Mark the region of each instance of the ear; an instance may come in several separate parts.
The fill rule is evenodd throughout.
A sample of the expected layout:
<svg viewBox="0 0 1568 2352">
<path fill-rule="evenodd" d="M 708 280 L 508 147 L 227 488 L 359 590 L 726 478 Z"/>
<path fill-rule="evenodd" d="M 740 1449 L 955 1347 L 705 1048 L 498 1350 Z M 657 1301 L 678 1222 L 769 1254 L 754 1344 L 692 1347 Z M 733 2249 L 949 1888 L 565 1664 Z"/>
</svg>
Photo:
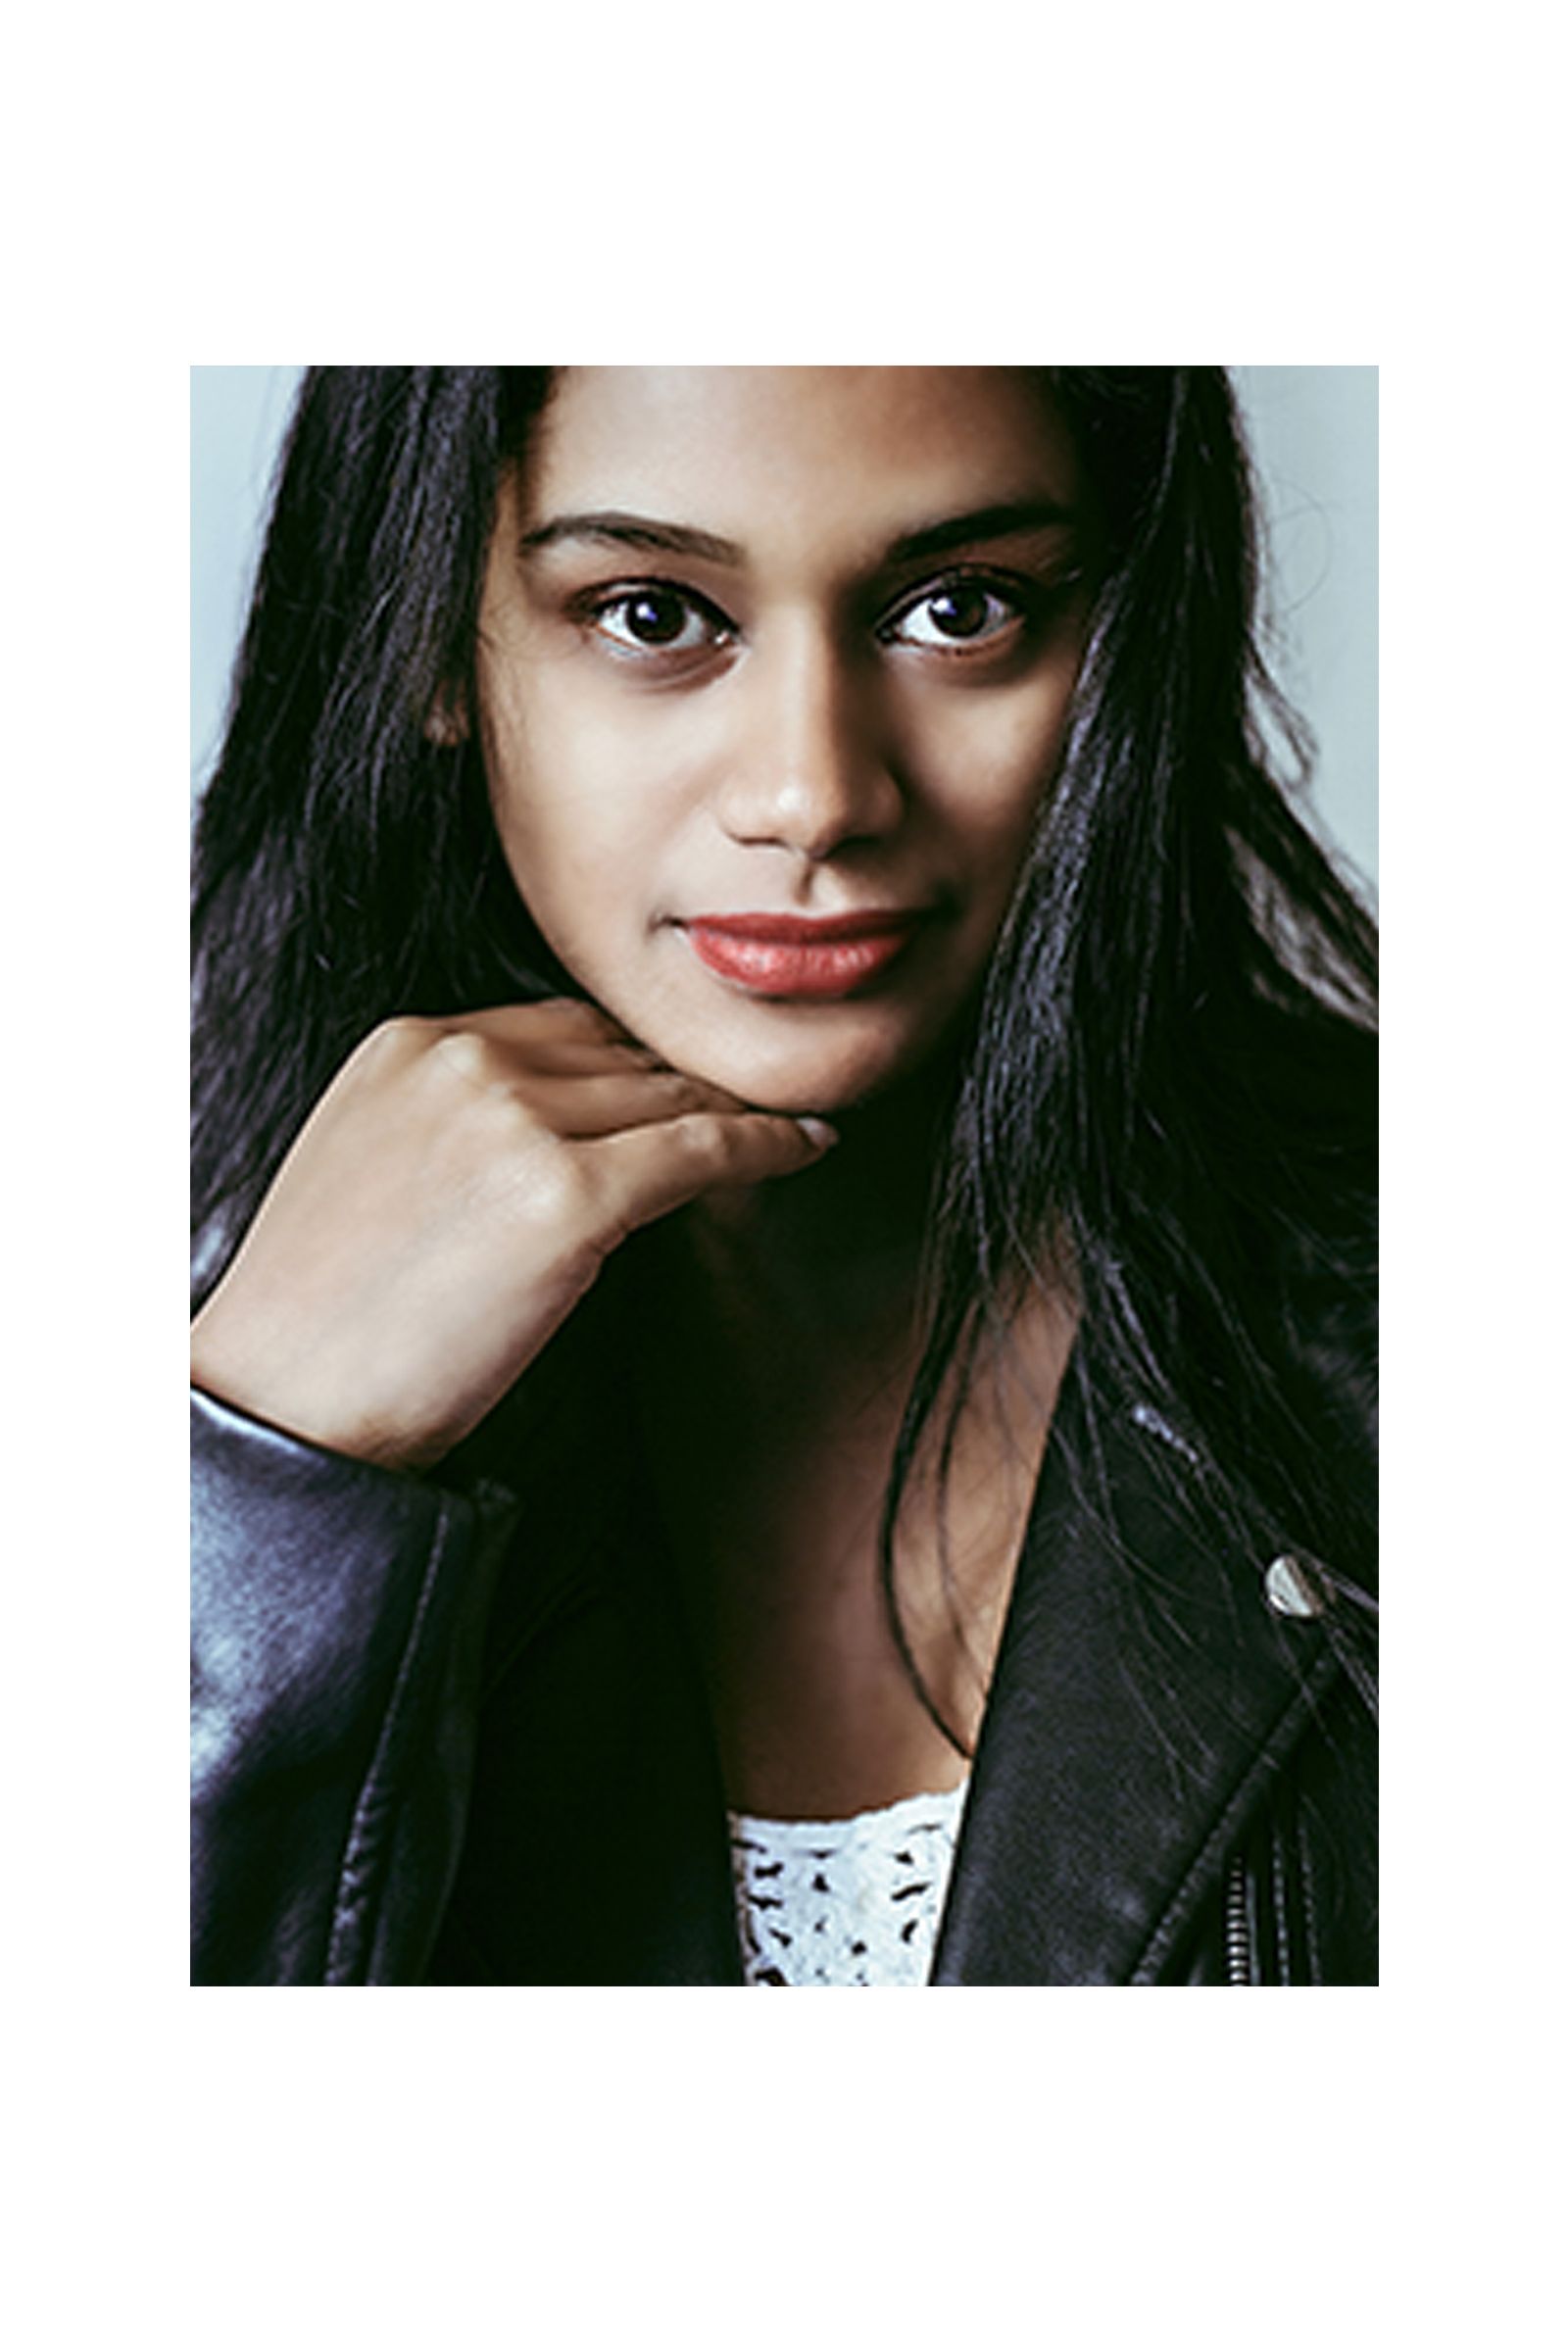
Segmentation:
<svg viewBox="0 0 1568 2352">
<path fill-rule="evenodd" d="M 442 687 L 438 692 L 426 715 L 423 730 L 426 741 L 436 748 L 445 749 L 457 748 L 468 739 L 469 722 L 466 696 L 461 688 Z"/>
</svg>

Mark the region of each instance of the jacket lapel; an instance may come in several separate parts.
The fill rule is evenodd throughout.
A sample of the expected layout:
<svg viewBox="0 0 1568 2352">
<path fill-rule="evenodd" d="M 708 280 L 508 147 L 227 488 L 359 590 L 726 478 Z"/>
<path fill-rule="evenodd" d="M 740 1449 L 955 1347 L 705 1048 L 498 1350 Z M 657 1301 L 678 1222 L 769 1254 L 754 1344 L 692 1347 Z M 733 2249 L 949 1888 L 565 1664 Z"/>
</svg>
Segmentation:
<svg viewBox="0 0 1568 2352">
<path fill-rule="evenodd" d="M 1026 1533 L 975 1761 L 931 1978 L 934 1985 L 1155 1983 L 1200 1905 L 1218 1886 L 1238 1831 L 1306 1725 L 1336 1666 L 1314 1623 L 1274 1619 L 1263 1601 L 1260 1562 L 1234 1562 L 1200 1538 L 1182 1500 L 1168 1442 L 1124 1421 L 1105 1438 L 1102 1488 L 1116 1498 L 1113 1528 L 1086 1492 L 1087 1425 L 1077 1365 L 1064 1384 Z M 527 1561 L 530 1626 L 493 1691 L 460 1904 L 498 1983 L 741 1984 L 722 1786 L 706 1703 L 647 1479 L 634 1472 L 572 1488 L 570 1526 L 527 1531 L 557 1564 L 557 1632 L 538 1626 L 540 1559 Z"/>
<path fill-rule="evenodd" d="M 1126 1421 L 1106 1438 L 1103 1488 L 1117 1498 L 1114 1530 L 1085 1493 L 1086 1418 L 1077 1378 L 1068 1375 L 1020 1559 L 977 1753 L 931 1981 L 943 1984 L 1153 1983 L 1198 1906 L 1219 1884 L 1234 1833 L 1305 1725 L 1335 1666 L 1314 1624 L 1275 1620 L 1262 1599 L 1261 1563 L 1238 1565 L 1200 1541 L 1174 1488 L 1170 1443 Z M 1149 1630 L 1138 1643 L 1129 1639 L 1135 1609 Z M 1141 1654 L 1153 1662 L 1135 1673 L 1128 1660 Z"/>
<path fill-rule="evenodd" d="M 634 1444 L 603 1442 L 630 1420 L 622 1388 L 602 1367 L 618 1363 L 618 1351 L 583 1349 L 587 1370 L 563 1348 L 490 1436 L 499 1478 L 511 1459 L 529 1465 L 522 1498 L 513 1489 L 511 1557 L 491 1614 L 487 1681 L 466 1845 L 433 1981 L 539 1984 L 737 1984 L 743 1979 L 730 1885 L 724 1798 L 709 1717 L 646 1472 Z"/>
</svg>

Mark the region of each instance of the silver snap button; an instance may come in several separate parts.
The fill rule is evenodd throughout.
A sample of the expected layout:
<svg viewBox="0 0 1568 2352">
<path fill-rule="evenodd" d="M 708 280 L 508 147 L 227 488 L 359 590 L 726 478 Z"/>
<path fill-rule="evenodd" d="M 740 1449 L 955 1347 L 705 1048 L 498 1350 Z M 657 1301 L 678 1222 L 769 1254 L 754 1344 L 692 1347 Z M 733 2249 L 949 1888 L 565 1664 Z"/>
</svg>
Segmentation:
<svg viewBox="0 0 1568 2352">
<path fill-rule="evenodd" d="M 1328 1602 L 1319 1586 L 1298 1559 L 1289 1554 L 1280 1554 L 1270 1562 L 1264 1572 L 1263 1581 L 1266 1603 L 1277 1616 L 1298 1619 L 1312 1619 L 1322 1614 Z"/>
</svg>

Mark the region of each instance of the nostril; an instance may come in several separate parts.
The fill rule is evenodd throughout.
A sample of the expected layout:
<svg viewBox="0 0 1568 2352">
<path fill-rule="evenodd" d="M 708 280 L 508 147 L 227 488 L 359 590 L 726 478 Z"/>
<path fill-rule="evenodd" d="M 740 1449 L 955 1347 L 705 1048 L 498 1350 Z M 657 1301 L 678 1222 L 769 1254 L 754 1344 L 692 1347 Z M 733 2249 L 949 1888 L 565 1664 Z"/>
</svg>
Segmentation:
<svg viewBox="0 0 1568 2352">
<path fill-rule="evenodd" d="M 868 760 L 863 764 L 824 763 L 808 772 L 798 767 L 774 769 L 771 775 L 733 779 L 718 811 L 727 831 L 740 842 L 780 845 L 818 860 L 854 841 L 884 838 L 901 820 L 904 797 L 890 771 Z"/>
</svg>

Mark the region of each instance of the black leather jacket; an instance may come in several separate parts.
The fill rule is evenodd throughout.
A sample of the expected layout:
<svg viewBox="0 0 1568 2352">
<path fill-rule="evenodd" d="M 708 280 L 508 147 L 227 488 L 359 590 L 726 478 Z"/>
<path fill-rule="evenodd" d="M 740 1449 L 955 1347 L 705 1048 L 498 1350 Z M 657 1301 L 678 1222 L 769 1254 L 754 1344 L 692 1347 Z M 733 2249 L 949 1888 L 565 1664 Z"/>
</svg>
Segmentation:
<svg viewBox="0 0 1568 2352">
<path fill-rule="evenodd" d="M 741 1984 L 722 1791 L 704 1703 L 636 1473 L 570 1482 L 565 1505 L 523 1501 L 492 1484 L 466 1494 L 322 1452 L 199 1396 L 195 1401 L 194 1981 L 226 1984 Z M 1199 1546 L 1171 1495 L 1169 1436 L 1128 1420 L 1115 1430 L 1105 1465 L 1117 1531 L 1080 1494 L 1054 1431 L 1020 1557 L 933 1962 L 933 1984 L 1369 1984 L 1375 1982 L 1374 1756 L 1372 1719 L 1341 1664 L 1340 1597 L 1305 1615 L 1298 1584 Z M 1120 1541 L 1139 1560 L 1139 1590 L 1158 1620 L 1154 1669 L 1129 1667 Z"/>
</svg>

